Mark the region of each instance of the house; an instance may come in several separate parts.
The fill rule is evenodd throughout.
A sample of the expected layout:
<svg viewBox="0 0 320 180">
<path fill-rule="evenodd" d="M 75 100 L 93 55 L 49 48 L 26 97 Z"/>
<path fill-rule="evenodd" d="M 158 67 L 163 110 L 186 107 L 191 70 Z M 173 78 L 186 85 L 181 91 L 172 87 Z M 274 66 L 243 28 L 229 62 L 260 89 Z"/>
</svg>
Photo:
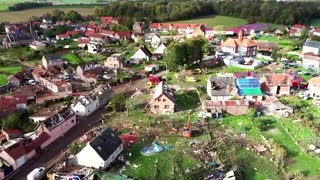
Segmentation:
<svg viewBox="0 0 320 180">
<path fill-rule="evenodd" d="M 206 27 L 205 30 L 205 36 L 209 41 L 213 40 L 213 39 L 215 32 L 213 28 Z"/>
<path fill-rule="evenodd" d="M 88 38 L 81 38 L 79 39 L 78 40 L 78 47 L 83 48 L 88 47 L 88 46 L 90 43 L 90 39 Z"/>
<path fill-rule="evenodd" d="M 100 86 L 90 92 L 90 94 L 85 96 L 81 96 L 76 99 L 71 106 L 72 110 L 76 113 L 77 116 L 81 116 L 85 117 L 88 116 L 94 112 L 99 108 L 104 105 L 111 100 L 112 97 L 114 93 L 110 87 L 106 86 Z"/>
<path fill-rule="evenodd" d="M 273 49 L 278 50 L 280 49 L 280 47 L 278 43 L 274 42 L 267 42 L 257 41 L 257 49 L 258 51 L 264 53 L 262 54 L 266 54 L 270 55 Z"/>
<path fill-rule="evenodd" d="M 146 30 L 146 26 L 145 22 L 135 22 L 133 25 L 133 32 L 136 33 L 144 33 L 145 28 Z"/>
<path fill-rule="evenodd" d="M 308 90 L 310 94 L 311 97 L 318 96 L 320 96 L 320 77 L 315 77 L 311 78 L 308 82 L 308 89 L 310 90 Z"/>
<path fill-rule="evenodd" d="M 119 22 L 119 18 L 115 17 L 107 16 L 104 16 L 100 17 L 100 19 L 102 22 L 103 23 L 109 24 L 114 23 L 118 24 Z"/>
<path fill-rule="evenodd" d="M 105 36 L 100 33 L 93 33 L 89 35 L 90 42 L 96 44 L 103 44 L 107 43 L 107 37 Z"/>
<path fill-rule="evenodd" d="M 100 44 L 90 43 L 91 44 L 87 44 L 87 49 L 88 47 L 87 51 L 88 53 L 93 54 L 98 54 L 96 53 L 100 52 L 101 47 Z"/>
<path fill-rule="evenodd" d="M 132 57 L 131 55 L 130 62 L 137 64 L 139 64 L 144 60 L 149 61 L 152 56 L 152 54 L 145 46 L 141 46 L 135 53 Z"/>
<path fill-rule="evenodd" d="M 317 56 L 320 55 L 320 42 L 308 40 L 303 44 L 302 54 L 308 53 L 312 53 Z"/>
<path fill-rule="evenodd" d="M 237 39 L 230 38 L 221 44 L 221 48 L 222 52 L 230 53 L 235 54 L 240 54 L 240 55 L 249 57 L 257 55 L 256 54 L 257 48 L 257 44 L 254 40 L 248 39 L 244 39 L 243 36 L 243 30 L 240 30 L 239 34 Z"/>
<path fill-rule="evenodd" d="M 34 113 L 30 116 L 29 117 L 30 120 L 35 123 L 39 123 L 46 120 L 47 119 L 48 119 L 52 116 L 59 113 L 63 107 L 62 108 L 59 104 L 58 106 L 51 106 L 47 108 L 43 108 Z"/>
<path fill-rule="evenodd" d="M 289 106 L 287 106 L 280 102 L 277 98 L 273 97 L 267 97 L 265 101 L 263 101 L 262 106 L 262 112 L 267 115 L 272 115 L 278 118 L 283 118 L 287 117 L 291 114 L 293 113 L 293 108 Z"/>
<path fill-rule="evenodd" d="M 175 99 L 172 91 L 166 86 L 165 86 L 163 82 L 160 82 L 153 90 L 151 98 L 149 102 L 151 112 L 156 114 L 173 113 L 175 110 Z"/>
<path fill-rule="evenodd" d="M 100 30 L 100 33 L 105 36 L 107 37 L 114 38 L 115 38 L 116 32 L 115 31 L 105 30 Z"/>
<path fill-rule="evenodd" d="M 307 68 L 311 67 L 312 68 L 320 68 L 320 56 L 317 56 L 312 53 L 304 53 L 306 54 L 302 54 L 302 65 Z"/>
<path fill-rule="evenodd" d="M 132 35 L 129 31 L 123 31 L 121 32 L 117 32 L 114 34 L 114 38 L 118 39 L 119 40 L 130 40 Z"/>
<path fill-rule="evenodd" d="M 92 62 L 94 63 L 88 63 L 83 65 L 79 65 L 76 69 L 76 76 L 80 79 L 88 83 L 91 83 L 96 84 L 97 82 L 102 76 L 104 72 L 103 68 L 101 64 L 96 62 Z"/>
<path fill-rule="evenodd" d="M 56 35 L 56 40 L 70 40 L 71 36 L 68 34 L 60 34 Z"/>
<path fill-rule="evenodd" d="M 243 29 L 250 34 L 260 33 L 262 31 L 267 31 L 269 29 L 269 25 L 265 23 L 251 23 L 253 24 L 248 24 L 240 26 L 241 29 Z"/>
<path fill-rule="evenodd" d="M 42 64 L 47 70 L 50 67 L 56 67 L 54 66 L 62 67 L 64 63 L 64 62 L 61 55 L 59 54 L 45 54 L 47 55 L 43 55 L 42 60 Z"/>
<path fill-rule="evenodd" d="M 259 79 L 257 78 L 239 78 L 235 80 L 236 86 L 238 90 L 237 92 L 240 97 L 244 99 L 256 101 L 261 101 L 263 97 L 263 93 L 261 92 Z"/>
<path fill-rule="evenodd" d="M 43 50 L 46 46 L 46 44 L 41 42 L 42 41 L 38 41 L 34 40 L 35 41 L 32 41 L 29 45 L 31 49 L 38 50 Z"/>
<path fill-rule="evenodd" d="M 151 32 L 163 32 L 176 31 L 180 34 L 187 35 L 192 35 L 196 29 L 202 29 L 203 33 L 205 30 L 205 25 L 203 24 L 187 24 L 169 23 L 150 23 L 149 28 Z"/>
<path fill-rule="evenodd" d="M 110 56 L 109 56 L 105 62 L 104 61 L 104 66 L 110 69 L 122 69 L 124 66 L 125 61 L 125 57 L 121 54 L 114 54 Z"/>
<path fill-rule="evenodd" d="M 1 130 L 0 133 L 0 141 L 1 141 L 0 143 L 1 145 L 13 139 L 15 139 L 23 137 L 23 133 L 17 129 L 10 129 L 6 130 Z"/>
<path fill-rule="evenodd" d="M 312 36 L 316 36 L 320 37 L 320 28 L 317 28 L 312 31 Z"/>
<path fill-rule="evenodd" d="M 233 115 L 246 115 L 248 112 L 249 105 L 248 101 L 244 100 L 221 100 L 217 101 L 209 100 L 205 100 L 202 107 L 205 112 L 214 114 L 216 113 L 220 114 L 223 113 L 227 113 Z"/>
<path fill-rule="evenodd" d="M 79 165 L 87 167 L 90 167 L 102 170 L 105 169 L 120 155 L 123 150 L 123 143 L 121 139 L 119 137 L 111 128 L 106 128 L 108 129 L 103 130 L 97 137 L 90 142 L 76 155 L 77 159 Z"/>
<path fill-rule="evenodd" d="M 145 41 L 145 37 L 144 33 L 134 33 L 131 35 L 131 39 L 135 42 L 140 42 L 138 41 L 144 42 Z"/>
<path fill-rule="evenodd" d="M 162 44 L 159 45 L 155 51 L 154 50 L 153 57 L 154 55 L 157 59 L 162 57 L 164 53 L 164 52 L 167 47 L 166 45 L 162 43 Z"/>
<path fill-rule="evenodd" d="M 292 26 L 289 31 L 289 35 L 294 37 L 298 37 L 301 36 L 301 32 L 307 28 L 303 25 L 301 24 L 296 24 Z"/>
<path fill-rule="evenodd" d="M 56 140 L 61 137 L 73 127 L 77 124 L 76 115 L 69 107 L 62 107 L 61 110 L 54 114 L 50 116 L 39 124 L 36 128 L 35 132 L 37 133 L 35 134 L 41 134 L 46 133 L 50 136 L 42 145 L 41 143 L 41 148 L 44 148 Z"/>
<path fill-rule="evenodd" d="M 67 95 L 72 94 L 72 85 L 68 82 L 64 81 L 62 78 L 56 77 L 57 74 L 58 73 L 53 70 L 58 71 L 53 68 L 47 69 L 45 69 L 41 67 L 36 67 L 32 72 L 33 77 L 35 80 L 37 82 L 43 87 L 51 91 L 53 94 L 58 95 Z"/>
<path fill-rule="evenodd" d="M 2 145 L 2 147 L 0 151 L 0 159 L 2 159 L 10 165 L 11 165 L 13 170 L 16 170 L 23 165 L 29 160 L 35 157 L 35 156 L 40 149 L 41 151 L 41 144 L 43 144 L 49 137 L 48 133 L 43 133 L 39 135 L 34 134 L 30 137 L 25 137 L 17 139 L 11 140 Z"/>
<path fill-rule="evenodd" d="M 19 72 L 17 72 L 17 73 L 13 75 L 9 75 L 8 77 L 9 81 L 11 87 L 20 87 L 24 81 L 25 77 L 25 72 L 23 71 Z"/>
<path fill-rule="evenodd" d="M 28 96 L 24 95 L 3 95 L 5 96 L 0 96 L 0 115 L 14 112 L 18 110 L 22 110 L 27 108 L 27 106 L 31 100 Z"/>
<path fill-rule="evenodd" d="M 232 98 L 233 97 L 233 93 L 232 92 L 235 87 L 234 78 L 232 77 L 212 77 L 210 76 L 207 81 L 207 93 L 211 100 L 215 101 L 222 100 L 228 100 Z"/>
<path fill-rule="evenodd" d="M 161 38 L 158 34 L 154 34 L 151 39 L 151 46 L 155 48 L 157 48 L 161 43 Z"/>
<path fill-rule="evenodd" d="M 283 74 L 285 73 L 279 74 L 281 73 L 277 73 L 275 74 L 266 74 L 260 79 L 261 89 L 264 93 L 271 95 L 276 96 L 290 95 L 291 79 L 291 76 L 288 74 Z"/>
</svg>

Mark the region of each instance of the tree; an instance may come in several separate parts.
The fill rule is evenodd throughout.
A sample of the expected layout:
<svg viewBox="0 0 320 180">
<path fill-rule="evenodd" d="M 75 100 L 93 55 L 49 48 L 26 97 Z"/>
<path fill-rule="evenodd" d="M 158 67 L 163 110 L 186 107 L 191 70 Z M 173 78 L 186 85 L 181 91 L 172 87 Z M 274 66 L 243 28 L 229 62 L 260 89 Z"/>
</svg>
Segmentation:
<svg viewBox="0 0 320 180">
<path fill-rule="evenodd" d="M 53 9 L 52 16 L 53 16 L 57 18 L 57 20 L 61 20 L 60 21 L 64 19 L 65 18 L 65 14 L 64 11 L 61 11 L 57 9 L 55 9 L 54 11 Z"/>
<path fill-rule="evenodd" d="M 277 61 L 277 51 L 279 51 L 275 48 L 273 48 L 271 52 L 271 58 L 275 61 Z"/>
<path fill-rule="evenodd" d="M 112 23 L 109 27 L 111 31 L 119 32 L 124 31 L 128 31 L 129 30 L 127 26 L 119 24 Z"/>
<path fill-rule="evenodd" d="M 47 20 L 51 19 L 52 15 L 51 14 L 47 12 L 48 13 L 43 14 L 42 17 L 42 18 Z"/>
<path fill-rule="evenodd" d="M 77 22 L 82 20 L 82 16 L 77 12 L 73 10 L 69 11 L 66 15 L 66 19 L 72 21 L 73 22 Z"/>
<path fill-rule="evenodd" d="M 178 69 L 179 67 L 180 66 L 184 64 L 186 59 L 186 52 L 187 48 L 185 44 L 183 43 L 176 42 L 172 42 L 166 49 L 164 53 L 164 61 L 167 66 L 167 68 L 174 71 Z"/>
<path fill-rule="evenodd" d="M 117 112 L 121 112 L 126 110 L 126 101 L 127 97 L 126 97 L 125 93 L 118 93 L 113 96 L 111 101 L 110 102 L 109 106 L 113 108 L 112 109 L 116 111 Z"/>
<path fill-rule="evenodd" d="M 56 34 L 64 34 L 68 31 L 68 27 L 65 25 L 60 25 L 56 27 Z"/>
<path fill-rule="evenodd" d="M 22 127 L 22 121 L 21 123 L 19 115 L 15 113 L 15 114 L 10 115 L 2 120 L 2 127 L 5 129 L 14 129 Z"/>
</svg>

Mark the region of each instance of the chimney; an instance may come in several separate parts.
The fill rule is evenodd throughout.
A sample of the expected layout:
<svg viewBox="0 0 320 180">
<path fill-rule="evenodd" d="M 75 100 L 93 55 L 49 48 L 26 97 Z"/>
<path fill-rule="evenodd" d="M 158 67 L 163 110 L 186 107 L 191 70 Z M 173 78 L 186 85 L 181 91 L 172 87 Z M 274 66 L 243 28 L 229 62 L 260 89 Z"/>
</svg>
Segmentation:
<svg viewBox="0 0 320 180">
<path fill-rule="evenodd" d="M 241 29 L 238 35 L 238 39 L 240 43 L 241 42 L 243 41 L 243 30 Z"/>
</svg>

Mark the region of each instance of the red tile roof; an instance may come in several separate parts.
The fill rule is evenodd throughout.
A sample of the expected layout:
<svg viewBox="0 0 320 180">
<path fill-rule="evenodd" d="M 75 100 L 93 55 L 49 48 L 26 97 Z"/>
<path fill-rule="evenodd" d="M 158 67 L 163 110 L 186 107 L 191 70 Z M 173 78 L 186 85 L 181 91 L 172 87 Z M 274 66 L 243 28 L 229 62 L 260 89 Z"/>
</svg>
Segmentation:
<svg viewBox="0 0 320 180">
<path fill-rule="evenodd" d="M 105 35 L 109 35 L 114 36 L 116 32 L 107 30 L 101 30 L 101 34 Z"/>
<path fill-rule="evenodd" d="M 16 95 L 14 96 L 1 96 L 0 99 L 0 111 L 7 111 L 12 112 L 16 110 L 18 104 L 27 104 L 28 96 L 24 95 Z"/>
<path fill-rule="evenodd" d="M 23 144 L 22 144 L 18 142 L 18 143 L 4 150 L 5 151 L 7 152 L 9 156 L 15 160 L 26 154 L 27 154 L 27 152 Z"/>
<path fill-rule="evenodd" d="M 196 29 L 200 26 L 204 26 L 201 24 L 185 24 L 169 23 L 151 23 L 149 26 L 149 28 L 154 29 L 158 28 L 165 29 L 171 29 L 169 28 L 178 29 L 185 29 L 189 28 L 192 29 Z"/>
<path fill-rule="evenodd" d="M 41 134 L 35 139 L 31 142 L 25 146 L 26 151 L 29 152 L 39 147 L 46 141 L 50 138 L 50 135 L 47 133 L 43 133 Z"/>
<path fill-rule="evenodd" d="M 23 134 L 20 130 L 16 129 L 8 129 L 10 130 L 5 130 L 5 134 L 6 133 L 9 135 L 17 135 L 18 136 Z"/>
<path fill-rule="evenodd" d="M 131 33 L 128 31 L 124 31 L 122 32 L 117 32 L 117 34 L 118 34 L 120 38 L 130 38 L 131 37 Z"/>
<path fill-rule="evenodd" d="M 80 31 L 82 30 L 73 30 L 71 31 L 67 31 L 67 33 L 65 34 L 70 35 L 78 35 L 84 32 Z"/>
<path fill-rule="evenodd" d="M 89 44 L 90 43 L 90 39 L 86 38 L 88 39 L 80 39 L 78 40 L 78 44 Z"/>
<path fill-rule="evenodd" d="M 100 33 L 93 33 L 89 35 L 90 37 L 95 38 L 103 38 L 104 36 Z"/>
<path fill-rule="evenodd" d="M 60 34 L 58 35 L 57 36 L 57 37 L 62 38 L 68 38 L 69 37 L 70 39 L 70 35 L 68 34 Z"/>
<path fill-rule="evenodd" d="M 292 26 L 292 28 L 299 29 L 305 28 L 306 27 L 302 24 L 296 24 Z"/>
<path fill-rule="evenodd" d="M 120 19 L 116 17 L 107 16 L 103 16 L 99 18 L 101 19 L 100 20 L 104 22 L 111 21 L 117 21 Z"/>
</svg>

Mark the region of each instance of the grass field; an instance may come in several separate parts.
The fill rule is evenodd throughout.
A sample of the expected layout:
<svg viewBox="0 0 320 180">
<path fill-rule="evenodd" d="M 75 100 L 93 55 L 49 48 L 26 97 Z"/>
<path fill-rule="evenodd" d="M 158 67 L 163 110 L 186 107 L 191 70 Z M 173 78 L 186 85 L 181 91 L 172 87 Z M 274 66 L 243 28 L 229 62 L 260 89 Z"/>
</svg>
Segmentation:
<svg viewBox="0 0 320 180">
<path fill-rule="evenodd" d="M 93 6 L 83 7 L 73 7 L 75 8 L 67 7 L 63 7 L 60 6 L 56 7 L 51 7 L 32 9 L 19 11 L 5 12 L 1 12 L 0 15 L 0 22 L 10 21 L 11 22 L 17 22 L 28 21 L 30 17 L 35 16 L 40 16 L 48 12 L 52 12 L 54 9 L 58 9 L 63 11 L 66 13 L 72 10 L 79 12 L 82 15 L 89 15 L 93 14 L 94 10 L 94 8 Z"/>
<path fill-rule="evenodd" d="M 0 67 L 0 73 L 14 74 L 22 70 L 22 67 L 21 66 L 17 66 L 15 67 Z"/>
<path fill-rule="evenodd" d="M 8 83 L 8 79 L 7 78 L 8 76 L 4 74 L 0 74 L 0 86 L 2 86 Z"/>
<path fill-rule="evenodd" d="M 65 59 L 71 64 L 81 64 L 83 61 L 79 58 L 73 54 L 69 53 L 70 54 L 66 54 L 62 57 Z"/>
<path fill-rule="evenodd" d="M 97 3 L 97 0 L 48 0 L 44 1 L 41 2 L 52 2 L 54 4 L 77 4 L 84 3 L 86 4 Z M 25 2 L 38 2 L 38 0 L 0 0 L 0 4 L 13 4 Z"/>
<path fill-rule="evenodd" d="M 292 41 L 288 39 L 284 39 L 282 38 L 278 39 L 277 37 L 273 36 L 267 36 L 263 35 L 265 36 L 259 36 L 261 37 L 257 38 L 258 41 L 262 41 L 273 42 L 279 43 L 280 48 L 286 51 L 291 51 L 293 47 L 293 45 L 294 45 Z"/>
<path fill-rule="evenodd" d="M 316 26 L 316 27 L 320 26 L 320 18 L 314 18 L 316 19 L 312 19 L 311 22 L 311 26 Z"/>
<path fill-rule="evenodd" d="M 193 19 L 189 20 L 175 21 L 175 23 L 188 23 L 201 24 L 199 23 L 205 24 L 209 27 L 214 27 L 220 25 L 224 26 L 224 28 L 232 28 L 237 27 L 242 25 L 247 24 L 247 20 L 240 18 L 231 17 L 225 16 L 211 16 L 209 17 L 205 17 Z"/>
<path fill-rule="evenodd" d="M 10 5 L 8 4 L 0 4 L 0 11 L 4 11 L 7 10 Z"/>
</svg>

